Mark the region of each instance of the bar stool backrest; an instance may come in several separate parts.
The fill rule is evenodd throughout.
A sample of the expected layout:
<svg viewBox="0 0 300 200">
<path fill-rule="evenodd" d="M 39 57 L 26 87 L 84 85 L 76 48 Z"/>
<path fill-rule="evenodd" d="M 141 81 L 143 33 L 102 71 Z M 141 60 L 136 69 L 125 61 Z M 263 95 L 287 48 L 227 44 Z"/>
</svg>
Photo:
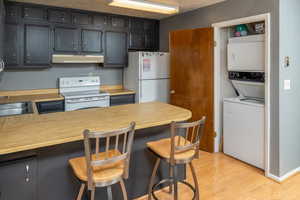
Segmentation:
<svg viewBox="0 0 300 200">
<path fill-rule="evenodd" d="M 201 139 L 204 131 L 204 127 L 206 119 L 206 117 L 202 117 L 202 119 L 198 121 L 185 123 L 172 122 L 171 127 L 171 151 L 170 160 L 171 164 L 175 164 L 175 154 L 177 153 L 181 153 L 186 152 L 191 150 L 195 150 L 195 157 L 199 159 L 199 148 Z M 179 137 L 183 130 L 184 135 L 184 139 L 182 142 L 180 136 L 177 140 L 174 138 Z"/>
<path fill-rule="evenodd" d="M 92 181 L 93 179 L 93 167 L 97 167 L 106 165 L 114 164 L 120 161 L 124 161 L 124 173 L 123 178 L 127 179 L 129 174 L 129 165 L 131 150 L 132 148 L 135 129 L 135 122 L 131 122 L 129 127 L 124 128 L 108 132 L 92 132 L 86 129 L 83 133 L 84 137 L 84 144 L 86 161 L 87 167 L 88 183 L 88 187 L 91 188 L 93 183 Z M 120 152 L 117 154 L 110 154 L 111 149 L 115 152 Z M 100 148 L 100 144 L 103 144 L 103 148 Z M 94 143 L 94 152 L 92 147 Z M 101 157 L 99 156 L 100 152 L 102 155 Z M 102 157 L 104 153 L 104 158 Z"/>
</svg>

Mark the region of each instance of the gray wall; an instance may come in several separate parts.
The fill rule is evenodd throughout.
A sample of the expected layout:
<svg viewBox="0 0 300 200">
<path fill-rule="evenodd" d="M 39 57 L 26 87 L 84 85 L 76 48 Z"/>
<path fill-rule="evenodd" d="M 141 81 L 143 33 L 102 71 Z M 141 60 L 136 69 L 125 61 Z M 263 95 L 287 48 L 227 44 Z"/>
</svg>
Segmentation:
<svg viewBox="0 0 300 200">
<path fill-rule="evenodd" d="M 160 48 L 163 52 L 168 50 L 168 37 L 169 31 L 179 29 L 197 28 L 204 27 L 209 27 L 213 23 L 219 22 L 232 19 L 262 14 L 267 12 L 271 13 L 271 29 L 272 33 L 271 38 L 272 42 L 271 49 L 272 49 L 271 56 L 271 65 L 272 67 L 270 76 L 271 84 L 271 156 L 270 161 L 271 173 L 278 176 L 280 175 L 279 170 L 279 100 L 279 71 L 278 67 L 279 65 L 278 34 L 279 24 L 278 13 L 278 9 L 279 0 L 226 0 L 228 1 L 211 6 L 203 8 L 176 16 L 161 20 L 160 27 Z"/>
<path fill-rule="evenodd" d="M 51 68 L 43 70 L 30 70 L 6 71 L 1 75 L 0 82 L 0 90 L 15 90 L 34 89 L 57 88 L 57 80 L 59 77 L 68 76 L 95 75 L 100 75 L 102 84 L 105 85 L 115 85 L 122 84 L 122 74 L 123 70 L 121 69 L 106 68 L 97 66 L 94 64 L 78 64 L 68 65 L 55 65 Z"/>
<path fill-rule="evenodd" d="M 300 147 L 299 143 L 300 139 L 300 128 L 299 124 L 300 120 L 300 81 L 299 77 L 300 73 L 300 41 L 299 37 L 300 29 L 300 0 L 280 0 L 280 64 L 280 99 L 279 98 L 280 105 L 280 174 L 281 176 L 294 169 L 300 167 Z M 288 69 L 284 65 L 284 56 L 291 56 L 291 65 Z M 291 90 L 284 90 L 283 85 L 285 79 L 291 80 Z"/>
</svg>

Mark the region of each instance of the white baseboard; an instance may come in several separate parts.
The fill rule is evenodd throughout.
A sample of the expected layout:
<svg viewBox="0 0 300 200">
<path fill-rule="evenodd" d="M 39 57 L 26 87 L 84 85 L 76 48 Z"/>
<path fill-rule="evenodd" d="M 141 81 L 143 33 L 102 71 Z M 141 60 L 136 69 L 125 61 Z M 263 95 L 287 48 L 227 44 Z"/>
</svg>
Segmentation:
<svg viewBox="0 0 300 200">
<path fill-rule="evenodd" d="M 295 174 L 300 172 L 300 167 L 297 168 L 289 172 L 284 175 L 279 177 L 274 175 L 270 173 L 266 176 L 276 181 L 277 182 L 282 182 L 288 178 L 294 175 L 295 175 Z"/>
</svg>

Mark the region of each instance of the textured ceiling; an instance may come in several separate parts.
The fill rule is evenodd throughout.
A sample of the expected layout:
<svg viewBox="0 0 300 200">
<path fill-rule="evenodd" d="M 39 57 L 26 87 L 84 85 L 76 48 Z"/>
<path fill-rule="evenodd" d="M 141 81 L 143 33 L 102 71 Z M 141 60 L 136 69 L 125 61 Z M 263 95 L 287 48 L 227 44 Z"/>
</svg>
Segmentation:
<svg viewBox="0 0 300 200">
<path fill-rule="evenodd" d="M 100 12 L 119 14 L 133 16 L 149 18 L 160 19 L 165 18 L 171 15 L 166 15 L 135 10 L 131 9 L 121 8 L 116 7 L 108 6 L 107 0 L 14 0 L 12 1 L 23 2 L 38 4 L 53 6 L 71 8 L 86 10 Z M 147 0 L 149 1 L 168 4 L 173 5 L 179 5 L 180 9 L 180 13 L 190 11 L 198 8 L 203 7 L 221 2 L 226 0 Z"/>
</svg>

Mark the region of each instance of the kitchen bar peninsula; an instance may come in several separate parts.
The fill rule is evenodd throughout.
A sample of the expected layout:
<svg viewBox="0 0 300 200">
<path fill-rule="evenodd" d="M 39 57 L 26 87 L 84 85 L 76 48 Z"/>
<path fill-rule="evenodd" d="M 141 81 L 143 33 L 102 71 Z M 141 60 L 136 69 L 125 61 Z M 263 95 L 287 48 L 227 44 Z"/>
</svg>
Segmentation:
<svg viewBox="0 0 300 200">
<path fill-rule="evenodd" d="M 191 116 L 191 111 L 167 104 L 156 102 L 151 103 L 134 104 L 103 108 L 99 108 L 41 115 L 35 113 L 26 115 L 14 116 L 0 118 L 0 193 L 4 199 L 43 200 L 68 200 L 75 199 L 80 185 L 74 176 L 67 161 L 71 158 L 85 155 L 84 154 L 83 138 L 82 133 L 84 129 L 103 131 L 113 130 L 128 126 L 131 121 L 136 121 L 136 129 L 131 160 L 130 171 L 130 176 L 126 183 L 129 200 L 138 197 L 146 193 L 155 158 L 146 148 L 146 143 L 153 140 L 156 140 L 170 136 L 169 124 L 173 121 L 183 121 L 188 120 Z M 119 186 L 115 185 L 113 188 L 114 199 L 122 199 Z M 168 176 L 168 167 L 164 164 L 159 171 L 158 175 L 162 177 Z M 101 188 L 96 193 L 98 197 L 106 199 L 106 190 Z M 181 177 L 184 177 L 185 168 L 179 170 Z"/>
</svg>

